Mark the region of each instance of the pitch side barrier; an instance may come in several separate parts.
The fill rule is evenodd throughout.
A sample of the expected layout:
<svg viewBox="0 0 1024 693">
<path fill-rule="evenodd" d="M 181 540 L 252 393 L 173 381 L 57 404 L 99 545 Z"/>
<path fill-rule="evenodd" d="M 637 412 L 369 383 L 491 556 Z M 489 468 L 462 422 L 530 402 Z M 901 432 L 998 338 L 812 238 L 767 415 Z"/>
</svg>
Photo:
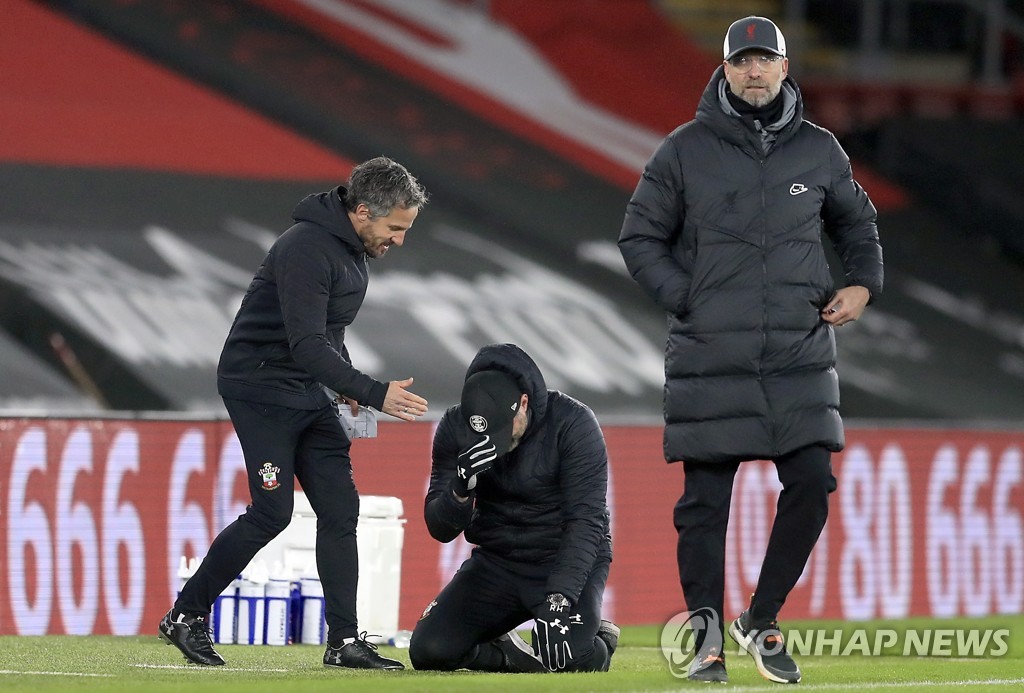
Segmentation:
<svg viewBox="0 0 1024 693">
<path fill-rule="evenodd" d="M 152 634 L 177 588 L 180 556 L 202 556 L 218 531 L 244 511 L 248 496 L 241 453 L 230 423 L 215 417 L 155 416 L 96 418 L 13 417 L 0 419 L 0 634 Z M 1024 426 L 937 426 L 854 423 L 847 428 L 847 449 L 832 459 L 839 486 L 831 501 L 830 518 L 806 570 L 786 604 L 784 617 L 857 619 L 1021 613 L 1024 606 Z M 676 572 L 672 508 L 683 487 L 682 467 L 663 463 L 660 425 L 629 422 L 604 425 L 611 459 L 609 498 L 615 551 L 604 608 L 620 624 L 663 623 L 684 608 Z M 469 546 L 461 540 L 441 545 L 429 537 L 420 514 L 429 474 L 433 423 L 381 422 L 379 438 L 354 441 L 353 466 L 360 494 L 401 498 L 407 520 L 401 559 L 399 626 L 408 629 L 468 554 Z M 754 588 L 780 487 L 770 462 L 743 463 L 736 478 L 727 553 L 726 613 L 739 613 Z"/>
</svg>

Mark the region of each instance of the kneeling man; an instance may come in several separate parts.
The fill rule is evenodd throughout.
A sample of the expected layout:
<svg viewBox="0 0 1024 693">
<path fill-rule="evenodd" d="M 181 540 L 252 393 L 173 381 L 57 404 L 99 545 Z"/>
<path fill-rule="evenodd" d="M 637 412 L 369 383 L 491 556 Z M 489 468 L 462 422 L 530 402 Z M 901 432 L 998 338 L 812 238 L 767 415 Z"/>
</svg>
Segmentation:
<svg viewBox="0 0 1024 693">
<path fill-rule="evenodd" d="M 425 520 L 432 537 L 448 543 L 463 533 L 475 548 L 448 585 L 425 610 L 412 635 L 409 655 L 415 668 L 434 670 L 468 669 L 497 672 L 606 671 L 618 640 L 619 628 L 601 617 L 601 605 L 612 556 L 607 503 L 608 457 L 603 435 L 594 414 L 586 405 L 558 391 L 548 390 L 538 366 L 522 349 L 509 343 L 482 347 L 468 369 L 460 404 L 446 410 L 433 439 L 431 478 L 425 504 Z M 531 618 L 535 621 L 532 649 L 513 629 Z"/>
</svg>

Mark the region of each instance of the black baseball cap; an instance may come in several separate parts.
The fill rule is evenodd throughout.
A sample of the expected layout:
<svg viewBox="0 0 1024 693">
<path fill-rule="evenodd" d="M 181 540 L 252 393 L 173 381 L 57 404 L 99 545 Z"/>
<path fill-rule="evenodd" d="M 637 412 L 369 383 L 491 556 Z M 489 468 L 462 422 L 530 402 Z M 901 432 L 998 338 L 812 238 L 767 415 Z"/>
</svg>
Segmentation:
<svg viewBox="0 0 1024 693">
<path fill-rule="evenodd" d="M 766 18 L 757 16 L 749 16 L 732 23 L 727 31 L 724 42 L 724 59 L 729 60 L 741 52 L 752 49 L 761 49 L 783 57 L 786 57 L 786 42 L 784 36 L 775 23 Z"/>
<path fill-rule="evenodd" d="M 469 376 L 464 383 L 461 400 L 461 412 L 467 424 L 473 432 L 489 436 L 498 456 L 506 454 L 511 446 L 513 421 L 519 410 L 523 390 L 514 378 L 508 373 L 497 370 L 484 370 Z"/>
</svg>

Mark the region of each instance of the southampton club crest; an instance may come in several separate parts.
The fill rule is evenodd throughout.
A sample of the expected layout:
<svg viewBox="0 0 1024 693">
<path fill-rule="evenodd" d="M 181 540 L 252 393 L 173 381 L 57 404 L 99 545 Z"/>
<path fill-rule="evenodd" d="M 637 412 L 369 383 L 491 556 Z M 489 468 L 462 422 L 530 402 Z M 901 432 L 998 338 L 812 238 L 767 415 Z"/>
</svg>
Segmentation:
<svg viewBox="0 0 1024 693">
<path fill-rule="evenodd" d="M 422 613 L 419 620 L 422 620 L 426 618 L 434 607 L 438 604 L 436 599 L 430 602 L 426 607 Z"/>
<path fill-rule="evenodd" d="M 273 466 L 271 462 L 265 462 L 260 470 L 260 474 L 262 478 L 262 489 L 270 491 L 275 490 L 281 485 L 277 478 L 277 475 L 280 471 L 279 467 Z"/>
</svg>

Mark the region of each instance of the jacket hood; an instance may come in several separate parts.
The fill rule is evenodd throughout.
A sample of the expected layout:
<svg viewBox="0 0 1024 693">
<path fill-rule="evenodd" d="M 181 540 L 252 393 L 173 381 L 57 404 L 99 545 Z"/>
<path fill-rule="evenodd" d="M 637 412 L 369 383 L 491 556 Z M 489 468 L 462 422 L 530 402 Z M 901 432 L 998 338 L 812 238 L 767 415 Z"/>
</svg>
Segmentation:
<svg viewBox="0 0 1024 693">
<path fill-rule="evenodd" d="M 724 94 L 728 86 L 725 76 L 724 67 L 720 65 L 714 72 L 703 93 L 697 108 L 696 119 L 710 128 L 720 137 L 733 144 L 742 146 L 761 139 L 731 106 Z M 776 123 L 767 125 L 762 135 L 767 135 L 771 142 L 787 140 L 799 127 L 803 120 L 803 104 L 802 95 L 796 82 L 788 74 L 782 84 L 780 95 L 785 101 L 783 108 L 783 117 Z"/>
<path fill-rule="evenodd" d="M 540 369 L 530 356 L 519 347 L 513 344 L 491 344 L 481 348 L 473 359 L 466 373 L 466 378 L 480 371 L 487 370 L 500 370 L 513 376 L 530 398 L 528 405 L 532 423 L 541 421 L 546 414 L 548 399 L 547 387 Z M 526 435 L 531 431 L 528 427 Z"/>
<path fill-rule="evenodd" d="M 308 222 L 328 230 L 348 245 L 360 253 L 365 253 L 365 248 L 349 219 L 343 200 L 346 190 L 342 185 L 330 191 L 310 194 L 298 203 L 293 212 L 292 217 L 297 222 Z"/>
</svg>

